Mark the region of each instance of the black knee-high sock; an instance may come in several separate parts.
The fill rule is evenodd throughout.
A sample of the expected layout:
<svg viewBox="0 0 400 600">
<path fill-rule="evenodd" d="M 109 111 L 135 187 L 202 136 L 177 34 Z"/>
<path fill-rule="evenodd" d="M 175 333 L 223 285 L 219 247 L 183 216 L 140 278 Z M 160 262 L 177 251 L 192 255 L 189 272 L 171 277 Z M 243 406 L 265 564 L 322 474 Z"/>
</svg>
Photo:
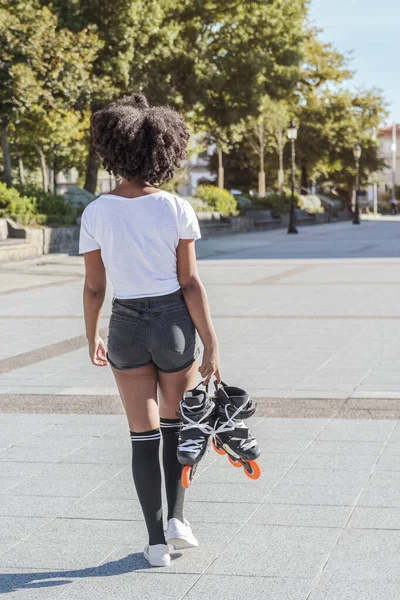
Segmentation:
<svg viewBox="0 0 400 600">
<path fill-rule="evenodd" d="M 185 490 L 181 484 L 182 465 L 178 462 L 177 457 L 178 436 L 181 424 L 180 419 L 172 419 L 160 418 L 160 426 L 163 438 L 163 465 L 165 481 L 168 510 L 168 519 L 176 518 L 183 522 L 183 509 Z"/>
<path fill-rule="evenodd" d="M 138 433 L 130 432 L 132 444 L 132 467 L 133 477 L 138 497 L 142 508 L 148 531 L 150 545 L 161 544 L 166 544 L 163 527 L 162 512 L 161 481 L 161 473 L 159 456 L 160 436 L 159 428 L 158 429 Z"/>
</svg>

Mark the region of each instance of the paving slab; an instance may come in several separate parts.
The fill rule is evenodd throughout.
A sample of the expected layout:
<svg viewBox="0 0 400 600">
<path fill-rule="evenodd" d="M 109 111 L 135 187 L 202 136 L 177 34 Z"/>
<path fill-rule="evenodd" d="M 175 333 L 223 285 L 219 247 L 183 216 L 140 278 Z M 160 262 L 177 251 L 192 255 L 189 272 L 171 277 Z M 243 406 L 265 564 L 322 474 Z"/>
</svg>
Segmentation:
<svg viewBox="0 0 400 600">
<path fill-rule="evenodd" d="M 213 575 L 205 574 L 197 581 L 184 598 L 187 600 L 207 600 L 210 598 L 217 600 L 231 600 L 233 597 L 236 600 L 248 600 L 248 598 L 261 598 L 264 600 L 306 600 L 312 585 L 311 580 L 299 580 L 271 577 L 254 576 L 248 577 L 233 575 Z"/>
<path fill-rule="evenodd" d="M 325 573 L 332 578 L 343 581 L 350 580 L 370 580 L 382 582 L 387 582 L 400 581 L 400 566 L 398 558 L 400 550 L 400 532 L 396 530 L 389 531 L 381 530 L 350 529 L 345 531 L 330 555 L 329 560 L 325 568 Z"/>
<path fill-rule="evenodd" d="M 135 597 L 146 598 L 164 598 L 167 600 L 181 600 L 194 584 L 198 576 L 191 574 L 175 574 L 171 573 L 165 574 L 151 573 L 151 575 L 146 573 L 129 573 L 119 573 L 117 577 L 113 577 L 111 573 L 104 577 L 90 577 L 77 581 L 71 588 L 67 589 L 62 598 L 66 600 L 81 600 L 84 598 L 94 597 L 98 600 L 107 600 L 110 598 L 116 598 L 119 600 L 131 600 Z"/>
<path fill-rule="evenodd" d="M 340 535 L 339 530 L 328 528 L 292 527 L 285 527 L 256 524 L 248 524 L 243 527 L 209 569 L 209 573 L 228 575 L 237 573 L 238 557 L 240 557 L 240 574 L 255 577 L 261 574 L 265 576 L 308 578 L 316 577 L 323 566 Z M 264 548 L 263 553 L 259 552 L 260 547 Z"/>
</svg>

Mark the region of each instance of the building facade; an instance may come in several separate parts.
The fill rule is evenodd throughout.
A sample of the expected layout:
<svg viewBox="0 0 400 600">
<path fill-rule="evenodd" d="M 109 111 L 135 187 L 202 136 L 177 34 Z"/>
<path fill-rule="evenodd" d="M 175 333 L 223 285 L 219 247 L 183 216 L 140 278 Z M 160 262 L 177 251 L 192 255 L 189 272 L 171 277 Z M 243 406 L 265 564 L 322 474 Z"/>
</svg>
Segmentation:
<svg viewBox="0 0 400 600">
<path fill-rule="evenodd" d="M 381 200 L 391 194 L 393 177 L 392 159 L 393 153 L 393 126 L 391 125 L 380 130 L 378 134 L 378 138 L 380 150 L 380 157 L 385 161 L 386 165 L 380 174 L 380 181 L 378 185 L 378 195 Z M 396 125 L 396 185 L 400 185 L 400 125 Z"/>
</svg>

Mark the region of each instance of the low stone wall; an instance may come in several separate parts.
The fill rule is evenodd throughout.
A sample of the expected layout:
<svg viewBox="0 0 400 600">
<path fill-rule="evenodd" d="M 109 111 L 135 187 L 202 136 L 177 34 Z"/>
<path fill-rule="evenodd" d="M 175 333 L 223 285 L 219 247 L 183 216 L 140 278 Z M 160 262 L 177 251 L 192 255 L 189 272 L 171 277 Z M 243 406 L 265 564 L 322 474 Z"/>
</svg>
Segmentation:
<svg viewBox="0 0 400 600">
<path fill-rule="evenodd" d="M 55 228 L 47 227 L 43 229 L 43 254 L 56 253 L 77 253 L 79 244 L 79 234 L 80 228 L 77 226 L 67 226 Z"/>
<path fill-rule="evenodd" d="M 22 228 L 18 231 L 18 235 L 10 235 L 10 230 L 8 239 L 2 241 L 0 245 L 0 262 L 5 262 L 36 257 L 51 253 L 77 253 L 79 244 L 79 226 L 68 227 Z M 20 235 L 23 231 L 24 235 Z"/>
</svg>

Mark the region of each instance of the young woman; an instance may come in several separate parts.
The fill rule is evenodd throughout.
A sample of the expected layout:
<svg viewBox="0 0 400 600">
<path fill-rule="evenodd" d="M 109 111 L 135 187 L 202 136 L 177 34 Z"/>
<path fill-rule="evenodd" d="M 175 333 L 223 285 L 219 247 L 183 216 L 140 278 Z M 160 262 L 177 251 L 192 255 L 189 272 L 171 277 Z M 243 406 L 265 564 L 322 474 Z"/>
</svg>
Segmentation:
<svg viewBox="0 0 400 600">
<path fill-rule="evenodd" d="M 197 271 L 194 241 L 201 236 L 196 216 L 189 202 L 156 187 L 172 177 L 186 155 L 188 132 L 183 119 L 172 109 L 165 107 L 150 107 L 142 94 L 134 94 L 117 101 L 93 114 L 91 123 L 94 143 L 106 169 L 120 179 L 120 185 L 111 193 L 100 196 L 85 209 L 81 222 L 80 253 L 84 254 L 86 273 L 84 288 L 84 315 L 91 362 L 97 366 L 111 366 L 127 416 L 132 444 L 132 464 L 133 478 L 148 530 L 149 542 L 144 551 L 145 558 L 154 566 L 167 566 L 170 561 L 167 541 L 179 548 L 198 546 L 197 541 L 183 515 L 184 489 L 180 484 L 181 466 L 177 459 L 178 433 L 181 424 L 176 414 L 182 394 L 195 385 L 197 370 L 206 383 L 214 376 L 220 382 L 218 345 L 210 314 L 207 296 Z M 114 295 L 107 348 L 99 335 L 99 322 L 106 289 L 106 272 L 114 287 Z M 160 430 L 163 438 L 162 459 L 168 507 L 168 525 L 165 533 L 163 528 L 161 493 L 161 472 L 159 458 Z M 196 364 L 200 353 L 196 329 L 205 348 L 200 367 Z"/>
</svg>

